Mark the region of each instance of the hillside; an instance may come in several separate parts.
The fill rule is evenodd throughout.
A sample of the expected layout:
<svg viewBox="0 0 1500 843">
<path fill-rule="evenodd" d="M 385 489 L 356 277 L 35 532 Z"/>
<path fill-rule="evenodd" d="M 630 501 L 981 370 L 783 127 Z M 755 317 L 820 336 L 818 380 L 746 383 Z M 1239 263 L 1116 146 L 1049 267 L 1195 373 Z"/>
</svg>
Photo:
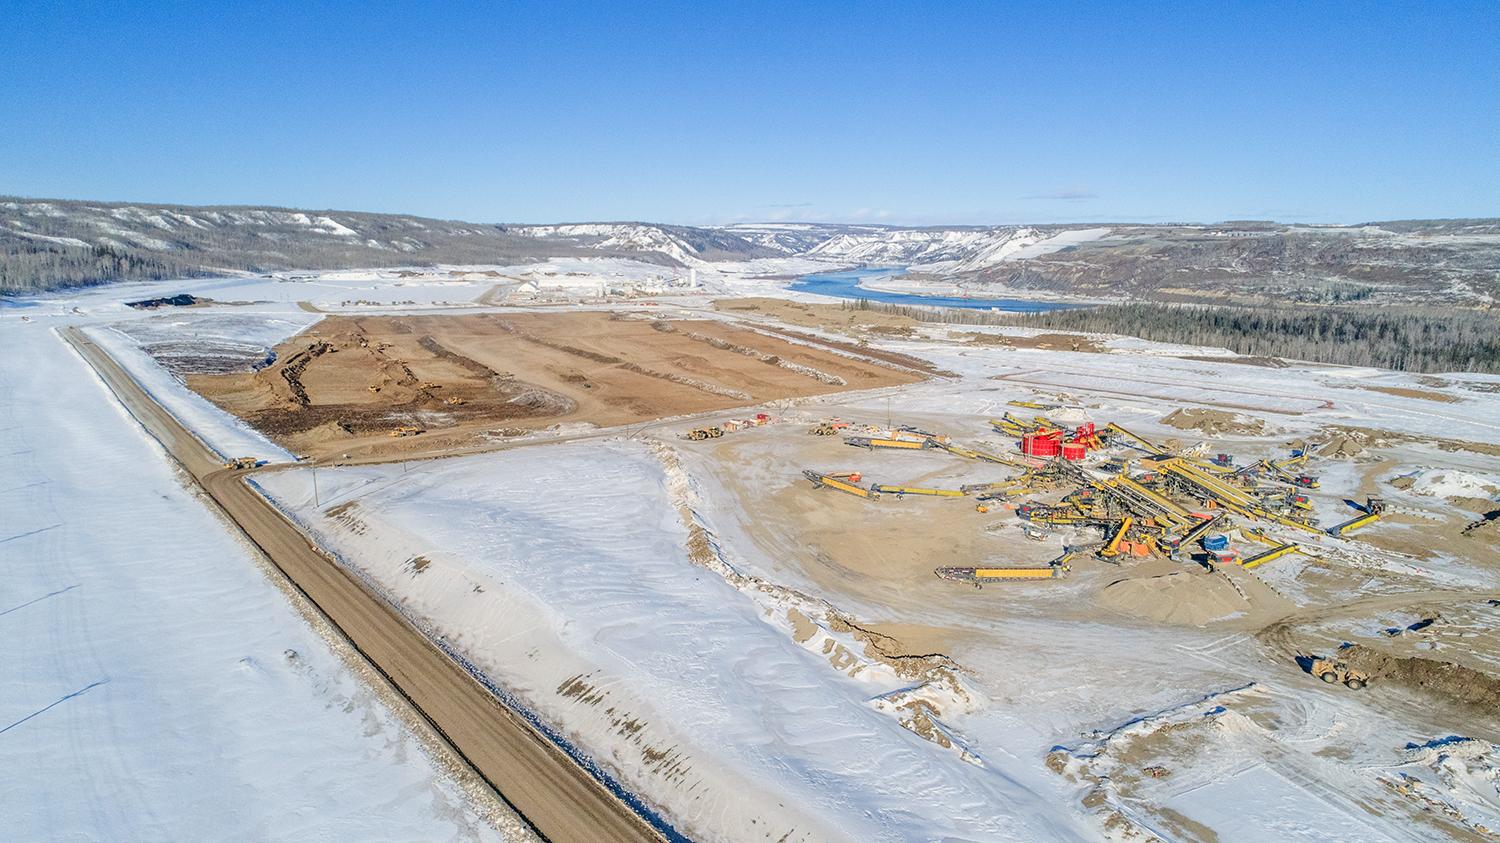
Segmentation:
<svg viewBox="0 0 1500 843">
<path fill-rule="evenodd" d="M 108 281 L 200 276 L 225 272 L 481 263 L 516 263 L 543 258 L 580 255 L 629 256 L 643 261 L 680 265 L 695 261 L 770 256 L 777 253 L 720 230 L 624 223 L 544 226 L 514 226 L 447 221 L 404 215 L 239 206 L 205 207 L 0 198 L 0 292 L 18 292 Z"/>
<path fill-rule="evenodd" d="M 707 227 L 625 222 L 538 225 L 469 223 L 403 215 L 240 206 L 205 207 L 0 198 L 0 292 L 20 292 L 116 280 L 198 276 L 236 271 L 514 263 L 573 256 L 626 257 L 667 266 L 688 267 L 718 262 L 797 257 L 839 266 L 883 265 L 908 267 L 907 284 L 947 286 L 980 295 L 1001 290 L 1095 297 L 1190 301 L 1338 303 L 1350 301 L 1441 302 L 1483 307 L 1500 295 L 1500 228 L 1498 220 L 1414 220 L 1347 226 L 1311 226 L 1252 221 L 1211 224 L 898 227 L 804 223 L 760 223 Z"/>
</svg>

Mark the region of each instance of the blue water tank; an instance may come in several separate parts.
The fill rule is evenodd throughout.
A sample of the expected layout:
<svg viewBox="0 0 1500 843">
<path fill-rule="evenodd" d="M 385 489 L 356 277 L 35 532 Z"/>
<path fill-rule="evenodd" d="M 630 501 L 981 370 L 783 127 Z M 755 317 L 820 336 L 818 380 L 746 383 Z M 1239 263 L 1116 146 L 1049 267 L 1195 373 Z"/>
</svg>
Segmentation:
<svg viewBox="0 0 1500 843">
<path fill-rule="evenodd" d="M 1204 538 L 1203 545 L 1206 550 L 1213 551 L 1220 551 L 1225 550 L 1228 546 L 1229 541 L 1227 536 L 1223 535 L 1212 535 Z"/>
</svg>

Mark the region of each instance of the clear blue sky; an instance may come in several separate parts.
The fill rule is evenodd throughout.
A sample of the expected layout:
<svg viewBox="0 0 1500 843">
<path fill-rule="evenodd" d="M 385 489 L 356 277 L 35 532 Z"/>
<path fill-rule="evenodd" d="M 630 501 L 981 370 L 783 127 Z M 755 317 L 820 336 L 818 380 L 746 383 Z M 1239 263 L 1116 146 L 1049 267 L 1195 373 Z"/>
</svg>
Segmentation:
<svg viewBox="0 0 1500 843">
<path fill-rule="evenodd" d="M 1144 5 L 954 3 L 628 3 L 334 4 L 42 4 L 0 0 L 0 194 L 207 204 L 245 203 L 403 212 L 480 221 L 646 220 L 697 223 L 774 219 L 956 223 L 1257 218 L 1344 222 L 1403 217 L 1500 216 L 1500 3 L 1259 3 Z"/>
</svg>

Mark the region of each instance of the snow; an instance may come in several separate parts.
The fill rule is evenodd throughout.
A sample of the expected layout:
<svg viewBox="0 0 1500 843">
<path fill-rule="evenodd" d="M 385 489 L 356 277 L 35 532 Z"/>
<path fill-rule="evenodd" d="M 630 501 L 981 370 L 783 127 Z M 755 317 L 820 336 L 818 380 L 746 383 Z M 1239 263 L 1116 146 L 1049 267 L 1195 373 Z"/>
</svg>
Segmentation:
<svg viewBox="0 0 1500 843">
<path fill-rule="evenodd" d="M 849 674 L 795 642 L 775 614 L 779 596 L 755 598 L 687 558 L 685 528 L 674 513 L 673 480 L 646 446 L 619 441 L 542 446 L 407 467 L 318 469 L 319 507 L 305 471 L 269 475 L 262 484 L 330 546 L 357 564 L 404 605 L 550 722 L 566 724 L 573 741 L 670 815 L 689 836 L 735 840 L 750 832 L 752 820 L 772 823 L 772 838 L 794 829 L 793 839 L 899 840 L 921 838 L 1016 840 L 1082 838 L 1077 820 L 999 768 L 977 766 L 908 732 L 882 710 L 881 697 L 904 689 L 901 680 L 873 665 Z M 643 755 L 642 746 L 670 750 L 677 762 L 666 768 Z"/>
<path fill-rule="evenodd" d="M 355 230 L 341 224 L 329 217 L 325 216 L 319 216 L 316 221 L 316 225 L 337 236 L 354 237 L 360 236 Z"/>
<path fill-rule="evenodd" d="M 1428 470 L 1420 473 L 1410 489 L 1414 494 L 1431 497 L 1446 498 L 1492 498 L 1500 493 L 1500 476 L 1459 471 Z"/>
<path fill-rule="evenodd" d="M 972 639 L 948 651 L 965 669 L 961 687 L 905 686 L 880 663 L 854 656 L 836 666 L 823 650 L 860 652 L 847 635 L 821 627 L 800 645 L 790 632 L 789 610 L 812 611 L 816 586 L 797 560 L 762 553 L 714 475 L 718 464 L 684 459 L 686 478 L 645 445 L 615 441 L 542 446 L 419 464 L 317 470 L 318 506 L 306 468 L 267 474 L 262 482 L 324 541 L 535 713 L 687 830 L 742 838 L 750 818 L 771 818 L 811 839 L 1048 839 L 1105 834 L 1042 760 L 1049 747 L 1180 700 L 1185 691 L 1252 679 L 1268 690 L 1278 728 L 1224 740 L 1183 759 L 1150 797 L 1231 839 L 1264 828 L 1285 839 L 1316 839 L 1348 827 L 1369 840 L 1415 828 L 1376 776 L 1410 776 L 1484 820 L 1494 817 L 1494 762 L 1444 750 L 1403 761 L 1396 749 L 1416 727 L 1382 710 L 1378 696 L 1352 697 L 1270 663 L 1252 633 L 1126 627 L 1104 617 L 1082 621 L 1062 615 L 1087 592 L 1030 590 L 991 625 L 969 620 Z M 1227 351 L 1104 337 L 1106 353 L 968 346 L 939 326 L 922 326 L 913 340 L 873 339 L 875 346 L 925 357 L 960 376 L 901 388 L 902 413 L 983 442 L 982 420 L 1018 397 L 1064 402 L 1066 418 L 1116 421 L 1153 438 L 1202 439 L 1251 460 L 1334 423 L 1409 434 L 1378 469 L 1374 459 L 1315 461 L 1324 488 L 1310 495 L 1324 524 L 1349 517 L 1343 497 L 1369 480 L 1398 512 L 1441 510 L 1432 497 L 1481 497 L 1500 477 L 1496 458 L 1436 448 L 1432 436 L 1500 444 L 1494 377 L 1454 374 L 1437 379 L 1371 369 L 1300 364 L 1278 369 L 1240 363 Z M 122 286 L 37 297 L 0 308 L 0 345 L 19 331 L 56 346 L 45 325 L 90 322 L 123 363 L 209 439 L 235 434 L 136 348 L 169 343 L 262 346 L 317 316 L 297 311 L 296 300 L 332 309 L 362 297 L 382 312 L 479 305 L 472 300 L 494 288 L 525 283 L 586 302 L 602 288 L 680 296 L 689 271 L 620 258 L 586 257 L 511 266 L 287 273 L 299 280 L 219 279 Z M 1492 569 L 1472 559 L 1419 559 L 1354 542 L 1298 536 L 1323 556 L 1286 558 L 1253 573 L 1295 601 L 1336 599 L 1319 581 L 1348 576 L 1349 597 L 1388 590 L 1392 581 L 1428 587 L 1494 588 Z M 126 551 L 151 544 L 137 532 L 103 538 L 112 578 L 192 573 L 170 593 L 187 605 L 153 609 L 173 620 L 222 594 L 252 595 L 228 614 L 242 633 L 272 600 L 220 571 L 241 549 L 185 544 L 217 529 L 170 519 L 189 500 L 138 517 L 173 533 L 149 569 L 137 570 Z M 699 291 L 664 303 L 693 307 L 722 292 L 782 295 L 783 276 L 827 267 L 832 259 L 781 258 L 698 266 Z M 1208 436 L 1160 424 L 1174 406 L 1212 406 L 1267 421 L 1264 437 Z M 933 699 L 956 750 L 923 741 L 900 725 L 892 700 Z M 262 304 L 141 314 L 117 301 L 182 291 Z M 884 417 L 889 389 L 806 401 L 808 416 Z M 96 517 L 82 480 L 64 489 L 54 518 L 5 510 L 4 525 Z M 683 503 L 713 538 L 718 560 L 706 566 L 686 556 Z M 127 686 L 116 677 L 14 727 L 15 734 Z M 29 572 L 0 611 L 74 584 Z M 0 727 L 95 681 L 87 670 L 36 693 L 44 701 L 0 721 Z M 299 698 L 270 645 L 254 662 L 278 695 Z M 844 594 L 819 594 L 858 618 L 881 619 L 880 604 Z M 1329 804 L 1328 786 L 1388 812 L 1375 820 Z M 90 619 L 79 640 L 131 634 L 130 619 Z M 326 741 L 350 741 L 332 703 L 311 719 Z M 938 627 L 955 625 L 955 608 L 937 603 L 902 619 Z M 93 595 L 93 581 L 18 609 L 13 616 Z M 193 668 L 240 643 L 209 634 L 206 655 L 182 657 Z M 92 744 L 140 752 L 145 740 L 101 734 Z M 947 471 L 946 457 L 899 455 L 919 471 Z M 205 683 L 186 686 L 207 696 L 211 716 L 234 704 Z M 1440 392 L 1452 403 L 1369 390 L 1373 386 Z M 150 475 L 133 507 L 150 508 L 161 478 Z M 279 622 L 250 628 L 238 641 L 283 635 Z M 65 438 L 58 442 L 91 467 L 103 458 Z M 144 657 L 107 642 L 100 652 L 129 664 Z M 349 677 L 321 685 L 352 697 L 363 686 Z M 185 749 L 240 758 L 251 751 L 217 745 Z M 1382 487 L 1416 467 L 1416 483 L 1404 492 Z M 90 422 L 89 435 L 117 446 L 120 434 Z M 0 555 L 30 548 L 31 536 L 0 542 Z M 390 837 L 451 838 L 444 830 L 417 829 Z M 69 638 L 62 661 L 71 665 L 87 646 Z M 953 330 L 1022 335 L 1036 331 L 962 326 Z M 69 380 L 43 354 L 41 377 Z M 398 798 L 373 789 L 348 803 Z M 301 798 L 320 798 L 320 772 Z M 1372 530 L 1412 529 L 1394 518 Z"/>
<path fill-rule="evenodd" d="M 85 329 L 88 336 L 115 359 L 147 393 L 164 406 L 217 455 L 225 459 L 249 456 L 272 462 L 295 461 L 294 456 L 245 423 L 191 390 L 178 378 L 163 368 L 132 339 L 117 328 L 100 326 Z"/>
<path fill-rule="evenodd" d="M 609 224 L 591 223 L 538 226 L 521 226 L 510 229 L 512 233 L 535 238 L 599 238 L 598 242 L 592 243 L 590 247 L 603 251 L 616 250 L 650 252 L 659 252 L 687 265 L 701 264 L 697 249 L 681 238 L 673 235 L 657 226 L 640 224 Z"/>
<path fill-rule="evenodd" d="M 188 490 L 164 455 L 51 329 L 0 313 L 0 617 L 6 644 L 0 651 L 0 810 L 7 840 L 525 839 L 514 818 L 494 814 L 506 832 L 492 828 L 458 782 L 445 775 L 418 737 L 273 584 L 255 556 Z"/>
<path fill-rule="evenodd" d="M 1052 234 L 1030 227 L 1000 227 L 983 229 L 964 228 L 944 229 L 878 229 L 840 233 L 816 245 L 806 253 L 810 256 L 838 259 L 867 264 L 903 265 L 916 271 L 935 272 L 969 272 L 1012 261 L 1041 256 L 1073 245 L 1098 239 L 1110 233 L 1108 228 L 1065 230 Z"/>
<path fill-rule="evenodd" d="M 84 248 L 91 248 L 90 244 L 76 238 L 48 236 L 30 232 L 14 227 L 6 232 L 30 239 L 54 243 L 62 245 Z"/>
<path fill-rule="evenodd" d="M 1329 839 L 1330 817 L 1337 817 L 1340 833 L 1347 833 L 1363 841 L 1399 841 L 1340 807 L 1316 798 L 1310 799 L 1307 788 L 1292 782 L 1265 763 L 1255 763 L 1169 798 L 1166 805 L 1214 829 L 1218 840 L 1228 843 L 1258 843 L 1267 839 L 1323 841 Z"/>
</svg>

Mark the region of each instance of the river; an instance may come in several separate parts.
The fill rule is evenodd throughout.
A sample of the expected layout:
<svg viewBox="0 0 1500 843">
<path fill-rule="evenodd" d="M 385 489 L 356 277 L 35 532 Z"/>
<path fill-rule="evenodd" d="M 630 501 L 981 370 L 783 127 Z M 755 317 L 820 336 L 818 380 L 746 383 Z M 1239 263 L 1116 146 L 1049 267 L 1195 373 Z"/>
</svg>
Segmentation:
<svg viewBox="0 0 1500 843">
<path fill-rule="evenodd" d="M 790 290 L 849 299 L 861 299 L 898 304 L 940 307 L 951 307 L 988 310 L 992 309 L 1014 312 L 1038 312 L 1072 308 L 1080 305 L 1034 300 L 998 298 L 974 298 L 879 291 L 859 286 L 861 280 L 904 274 L 906 268 L 860 268 L 802 276 L 789 286 Z"/>
</svg>

